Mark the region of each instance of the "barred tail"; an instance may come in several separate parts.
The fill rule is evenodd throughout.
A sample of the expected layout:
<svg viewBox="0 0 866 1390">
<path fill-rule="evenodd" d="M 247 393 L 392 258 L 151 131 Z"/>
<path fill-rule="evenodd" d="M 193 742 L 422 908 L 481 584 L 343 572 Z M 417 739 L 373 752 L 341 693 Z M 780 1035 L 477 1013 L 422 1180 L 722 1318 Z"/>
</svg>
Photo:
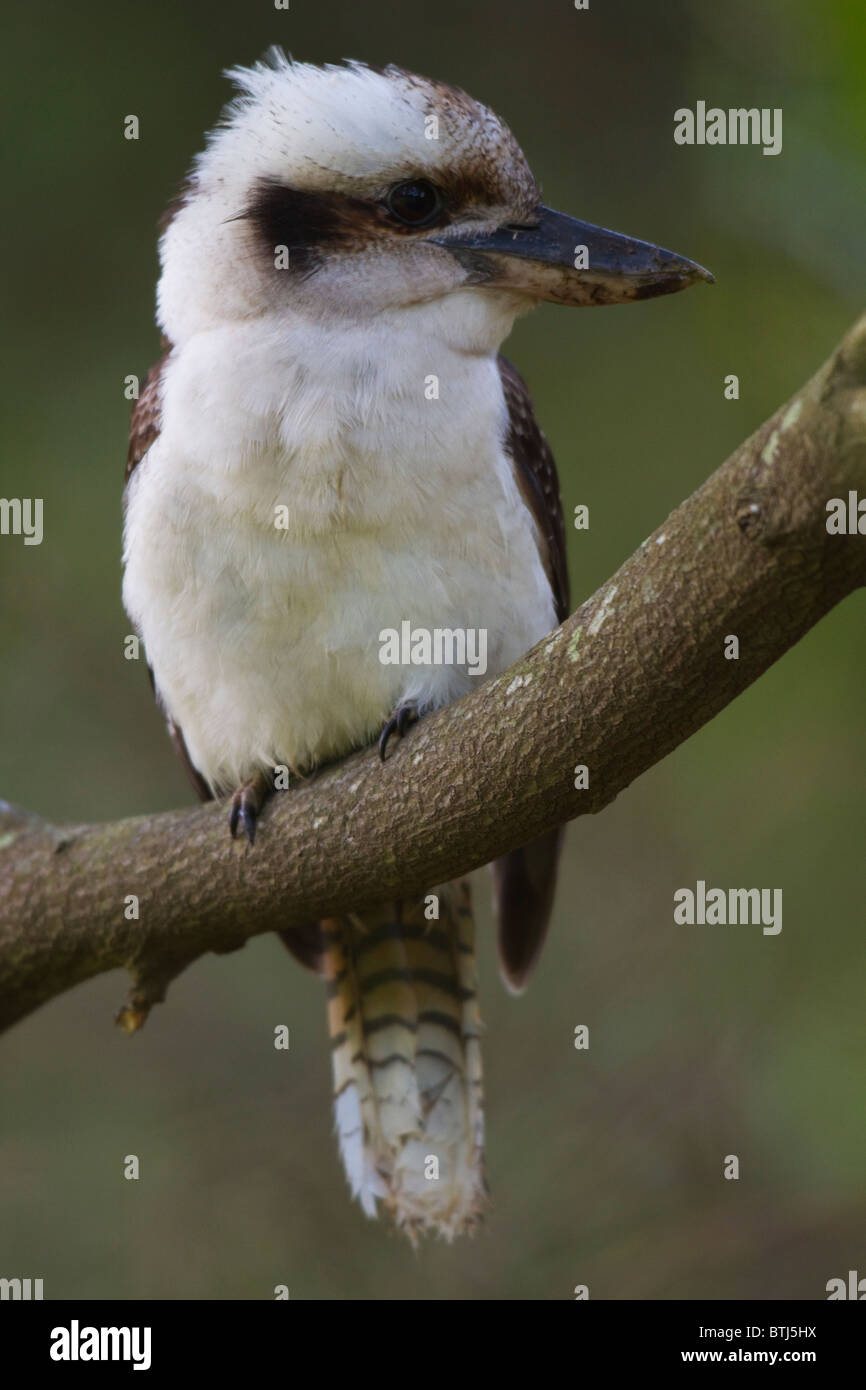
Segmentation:
<svg viewBox="0 0 866 1390">
<path fill-rule="evenodd" d="M 483 1152 L 483 1102 L 479 1012 L 477 1004 L 473 922 L 468 883 L 461 880 L 432 891 L 426 898 L 381 908 L 360 919 L 354 916 L 323 921 L 329 1021 L 333 1053 L 336 1119 L 341 1154 L 351 1189 L 368 1215 L 374 1216 L 379 1199 L 414 1244 L 419 1233 L 436 1232 L 449 1240 L 478 1224 L 486 1199 Z M 424 906 L 438 899 L 438 920 L 427 920 Z"/>
</svg>

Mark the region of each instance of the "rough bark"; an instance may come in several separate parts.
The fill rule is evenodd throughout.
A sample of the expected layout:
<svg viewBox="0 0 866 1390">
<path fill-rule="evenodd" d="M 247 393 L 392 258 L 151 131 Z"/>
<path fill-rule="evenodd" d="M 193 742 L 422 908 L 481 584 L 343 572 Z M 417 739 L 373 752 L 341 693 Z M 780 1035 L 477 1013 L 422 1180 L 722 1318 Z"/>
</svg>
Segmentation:
<svg viewBox="0 0 866 1390">
<path fill-rule="evenodd" d="M 231 952 L 255 934 L 353 910 L 454 878 L 574 817 L 597 811 L 733 700 L 844 597 L 866 582 L 866 535 L 829 535 L 827 501 L 866 493 L 866 318 L 862 319 L 816 376 L 732 455 L 571 618 L 507 672 L 462 701 L 420 722 L 381 765 L 375 749 L 366 750 L 277 796 L 264 814 L 255 847 L 229 841 L 224 805 L 212 805 L 103 825 L 54 826 L 0 802 L 0 1028 L 80 981 L 121 965 L 131 972 L 135 986 L 119 1021 L 132 1030 L 181 969 L 206 951 Z M 589 788 L 575 790 L 575 765 L 589 768 Z M 739 638 L 739 660 L 725 659 L 725 638 Z M 139 897 L 139 920 L 125 918 L 125 898 Z"/>
</svg>

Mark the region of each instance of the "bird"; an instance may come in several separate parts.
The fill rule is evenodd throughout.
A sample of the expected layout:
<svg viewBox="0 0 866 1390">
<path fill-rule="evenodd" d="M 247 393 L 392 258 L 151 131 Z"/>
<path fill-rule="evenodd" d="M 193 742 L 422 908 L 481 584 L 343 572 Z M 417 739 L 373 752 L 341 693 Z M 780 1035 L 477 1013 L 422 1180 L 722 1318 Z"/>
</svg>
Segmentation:
<svg viewBox="0 0 866 1390">
<path fill-rule="evenodd" d="M 133 406 L 124 494 L 123 600 L 145 650 L 154 692 L 174 744 L 201 799 L 228 798 L 230 833 L 253 844 L 280 771 L 293 780 L 370 743 L 392 757 L 416 720 L 479 687 L 469 660 L 383 661 L 383 632 L 485 633 L 487 678 L 498 675 L 565 619 L 570 608 L 564 518 L 555 463 L 523 378 L 499 350 L 517 318 L 544 300 L 566 306 L 613 305 L 678 291 L 713 277 L 695 261 L 547 208 L 521 148 L 504 121 L 461 89 L 392 65 L 300 63 L 275 47 L 256 63 L 226 73 L 237 89 L 162 222 L 156 311 L 164 349 Z M 472 1233 L 487 1212 L 480 1018 L 471 897 L 464 879 L 414 897 L 281 933 L 291 953 L 325 979 L 333 1064 L 336 1132 L 349 1187 L 368 1217 L 384 1212 L 411 1241 Z M 563 832 L 556 830 L 503 856 L 492 866 L 500 968 L 507 989 L 521 993 L 537 960 L 550 917 Z"/>
</svg>

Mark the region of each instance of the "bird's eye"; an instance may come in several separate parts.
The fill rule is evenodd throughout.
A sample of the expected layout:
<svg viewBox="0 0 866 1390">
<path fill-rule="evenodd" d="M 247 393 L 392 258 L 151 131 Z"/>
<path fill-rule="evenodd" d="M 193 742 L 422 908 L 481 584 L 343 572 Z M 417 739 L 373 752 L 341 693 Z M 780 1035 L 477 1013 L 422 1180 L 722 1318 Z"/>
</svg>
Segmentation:
<svg viewBox="0 0 866 1390">
<path fill-rule="evenodd" d="M 442 207 L 440 194 L 434 185 L 427 180 L 419 179 L 402 182 L 391 188 L 385 201 L 387 208 L 399 221 L 408 226 L 418 227 L 430 223 Z"/>
</svg>

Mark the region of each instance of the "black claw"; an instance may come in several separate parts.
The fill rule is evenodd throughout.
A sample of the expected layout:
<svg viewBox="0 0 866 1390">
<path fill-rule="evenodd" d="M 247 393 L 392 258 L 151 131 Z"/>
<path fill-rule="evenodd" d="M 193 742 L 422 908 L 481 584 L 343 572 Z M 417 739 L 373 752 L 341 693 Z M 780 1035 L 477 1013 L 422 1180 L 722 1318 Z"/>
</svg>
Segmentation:
<svg viewBox="0 0 866 1390">
<path fill-rule="evenodd" d="M 410 702 L 398 706 L 386 722 L 383 728 L 378 741 L 378 747 L 381 760 L 385 761 L 388 742 L 394 733 L 402 737 L 409 726 L 417 720 L 417 706 Z"/>
<path fill-rule="evenodd" d="M 238 788 L 233 795 L 230 809 L 229 822 L 230 833 L 233 840 L 237 838 L 238 827 L 242 824 L 250 845 L 254 845 L 256 833 L 258 816 L 270 789 L 259 779 L 252 780 Z"/>
<path fill-rule="evenodd" d="M 385 761 L 388 742 L 390 738 L 397 728 L 397 722 L 396 717 L 392 715 L 386 723 L 383 728 L 378 741 L 378 748 L 381 760 Z"/>
</svg>

